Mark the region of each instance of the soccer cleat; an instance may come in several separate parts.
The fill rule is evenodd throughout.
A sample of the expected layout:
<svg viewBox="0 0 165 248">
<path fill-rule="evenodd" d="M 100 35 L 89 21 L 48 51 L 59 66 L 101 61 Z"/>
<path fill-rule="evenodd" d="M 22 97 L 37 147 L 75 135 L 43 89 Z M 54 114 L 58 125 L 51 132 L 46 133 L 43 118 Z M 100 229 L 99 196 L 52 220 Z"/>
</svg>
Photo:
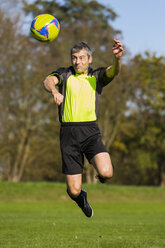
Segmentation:
<svg viewBox="0 0 165 248">
<path fill-rule="evenodd" d="M 78 203 L 77 203 L 78 205 L 82 210 L 87 217 L 92 217 L 93 215 L 93 210 L 87 200 L 87 192 L 84 190 L 81 191 L 82 200 Z"/>
<path fill-rule="evenodd" d="M 87 200 L 87 192 L 85 190 L 81 190 L 81 191 L 80 195 L 76 198 L 71 197 L 67 188 L 67 192 L 69 196 L 70 196 L 72 200 L 74 200 L 82 210 L 87 217 L 89 217 L 89 218 L 93 216 L 93 210 Z"/>
</svg>

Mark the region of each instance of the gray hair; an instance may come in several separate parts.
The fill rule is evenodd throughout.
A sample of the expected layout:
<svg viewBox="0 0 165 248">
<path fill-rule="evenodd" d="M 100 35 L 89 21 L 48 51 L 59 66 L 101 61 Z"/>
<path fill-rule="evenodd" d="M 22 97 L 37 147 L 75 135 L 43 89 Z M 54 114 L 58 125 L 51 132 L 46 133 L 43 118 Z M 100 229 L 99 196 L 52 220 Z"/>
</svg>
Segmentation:
<svg viewBox="0 0 165 248">
<path fill-rule="evenodd" d="M 87 51 L 88 57 L 92 56 L 92 51 L 88 45 L 84 42 L 80 42 L 76 44 L 71 48 L 71 57 L 72 55 L 72 54 L 80 51 L 83 49 Z"/>
</svg>

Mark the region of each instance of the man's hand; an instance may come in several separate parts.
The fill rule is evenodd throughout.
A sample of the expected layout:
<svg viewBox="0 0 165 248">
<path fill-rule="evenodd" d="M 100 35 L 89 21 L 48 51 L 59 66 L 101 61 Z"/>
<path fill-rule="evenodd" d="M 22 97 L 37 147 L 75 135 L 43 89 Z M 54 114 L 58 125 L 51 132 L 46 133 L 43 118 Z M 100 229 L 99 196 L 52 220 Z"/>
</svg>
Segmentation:
<svg viewBox="0 0 165 248">
<path fill-rule="evenodd" d="M 59 106 L 60 104 L 61 106 L 62 101 L 63 103 L 64 97 L 64 96 L 56 90 L 52 90 L 52 94 L 54 98 L 55 103 Z"/>
<path fill-rule="evenodd" d="M 114 40 L 115 43 L 112 49 L 114 55 L 117 59 L 121 58 L 123 50 L 123 44 L 118 40 Z"/>
</svg>

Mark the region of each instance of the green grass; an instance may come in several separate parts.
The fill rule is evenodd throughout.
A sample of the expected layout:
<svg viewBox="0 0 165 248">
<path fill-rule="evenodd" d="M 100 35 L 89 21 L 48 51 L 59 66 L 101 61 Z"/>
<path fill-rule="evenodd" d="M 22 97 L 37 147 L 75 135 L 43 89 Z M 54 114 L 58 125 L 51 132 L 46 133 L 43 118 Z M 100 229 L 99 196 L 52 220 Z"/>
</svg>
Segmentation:
<svg viewBox="0 0 165 248">
<path fill-rule="evenodd" d="M 58 183 L 0 183 L 0 248 L 10 248 L 14 247 L 19 248 L 82 248 L 165 248 L 165 188 L 153 187 L 114 186 L 97 184 L 95 185 L 83 185 L 88 192 L 88 198 L 94 210 L 94 216 L 90 219 L 84 216 L 80 209 L 69 198 L 65 193 L 66 185 Z"/>
</svg>

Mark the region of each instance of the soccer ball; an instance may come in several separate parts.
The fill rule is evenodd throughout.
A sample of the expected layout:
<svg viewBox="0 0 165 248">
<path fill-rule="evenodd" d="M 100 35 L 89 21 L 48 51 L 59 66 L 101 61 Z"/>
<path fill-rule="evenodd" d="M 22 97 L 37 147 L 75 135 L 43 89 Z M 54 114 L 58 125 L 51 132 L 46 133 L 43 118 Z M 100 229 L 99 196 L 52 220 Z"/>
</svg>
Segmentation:
<svg viewBox="0 0 165 248">
<path fill-rule="evenodd" d="M 31 24 L 31 28 L 30 28 L 32 36 L 36 39 L 42 42 L 53 41 L 58 35 L 60 29 L 60 25 L 57 19 L 53 16 L 49 14 L 41 14 L 37 16 L 33 19 L 33 20 Z"/>
</svg>

